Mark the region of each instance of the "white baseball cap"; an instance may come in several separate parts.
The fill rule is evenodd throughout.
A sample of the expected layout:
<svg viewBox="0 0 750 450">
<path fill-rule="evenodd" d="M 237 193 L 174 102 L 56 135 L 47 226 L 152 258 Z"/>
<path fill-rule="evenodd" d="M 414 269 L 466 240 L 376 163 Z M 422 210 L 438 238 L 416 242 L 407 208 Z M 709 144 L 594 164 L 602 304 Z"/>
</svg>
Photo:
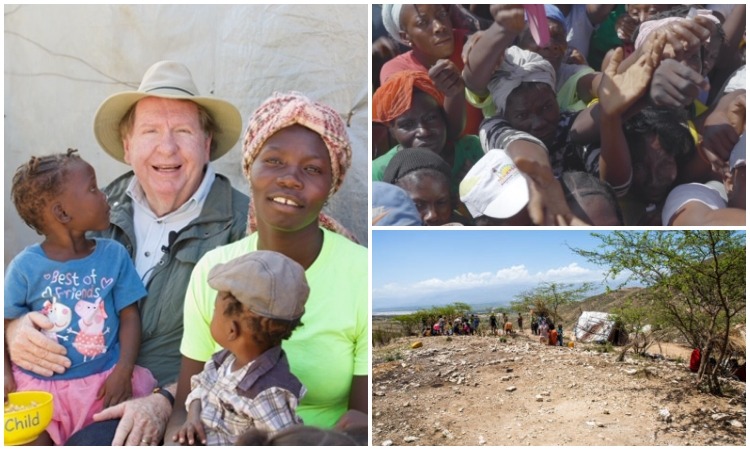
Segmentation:
<svg viewBox="0 0 750 450">
<path fill-rule="evenodd" d="M 474 218 L 484 215 L 490 217 L 500 219 L 512 217 L 528 204 L 529 198 L 528 185 L 526 179 L 503 149 L 492 149 L 487 152 L 469 171 L 460 184 L 459 190 L 460 198 Z"/>
</svg>

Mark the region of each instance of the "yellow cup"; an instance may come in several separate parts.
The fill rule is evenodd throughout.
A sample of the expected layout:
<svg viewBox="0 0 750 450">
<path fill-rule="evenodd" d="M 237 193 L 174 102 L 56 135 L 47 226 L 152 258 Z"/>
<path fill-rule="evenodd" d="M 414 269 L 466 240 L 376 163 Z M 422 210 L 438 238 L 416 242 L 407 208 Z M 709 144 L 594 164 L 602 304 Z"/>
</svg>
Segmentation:
<svg viewBox="0 0 750 450">
<path fill-rule="evenodd" d="M 10 392 L 4 411 L 4 445 L 22 445 L 34 441 L 47 427 L 53 417 L 53 397 L 51 393 L 40 391 Z"/>
</svg>

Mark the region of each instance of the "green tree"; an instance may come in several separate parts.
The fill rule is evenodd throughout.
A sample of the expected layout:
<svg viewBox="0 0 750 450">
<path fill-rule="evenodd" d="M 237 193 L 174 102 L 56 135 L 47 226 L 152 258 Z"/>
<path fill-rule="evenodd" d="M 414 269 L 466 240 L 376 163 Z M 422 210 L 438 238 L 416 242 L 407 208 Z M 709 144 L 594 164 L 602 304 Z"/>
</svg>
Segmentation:
<svg viewBox="0 0 750 450">
<path fill-rule="evenodd" d="M 714 394 L 721 394 L 718 378 L 721 364 L 710 366 L 706 363 L 714 353 L 720 363 L 725 358 L 732 324 L 745 321 L 746 296 L 745 292 L 746 260 L 745 237 L 744 232 L 712 230 L 689 230 L 684 231 L 618 231 L 607 234 L 592 234 L 601 240 L 597 250 L 572 249 L 578 254 L 595 263 L 609 267 L 608 277 L 626 273 L 628 280 L 636 280 L 650 288 L 651 298 L 654 302 L 656 315 L 660 315 L 692 345 L 701 349 L 702 361 L 698 379 Z"/>
<path fill-rule="evenodd" d="M 635 301 L 631 298 L 626 299 L 621 306 L 613 309 L 610 316 L 617 324 L 617 326 L 628 334 L 629 338 L 628 342 L 621 350 L 618 360 L 622 361 L 627 351 L 632 348 L 636 354 L 643 355 L 646 351 L 656 340 L 661 339 L 664 335 L 664 331 L 661 322 L 652 305 L 644 302 L 641 294 L 637 294 Z"/>
<path fill-rule="evenodd" d="M 536 293 L 536 289 L 530 289 L 521 292 L 515 296 L 515 300 L 510 303 L 511 310 L 522 313 L 523 314 L 529 311 L 533 311 L 534 316 L 549 316 L 550 312 L 544 299 L 539 297 Z"/>
<path fill-rule="evenodd" d="M 545 282 L 539 285 L 535 288 L 521 293 L 516 296 L 517 301 L 512 303 L 513 306 L 527 310 L 533 309 L 535 314 L 540 315 L 551 315 L 553 322 L 557 323 L 559 320 L 558 311 L 559 307 L 582 300 L 586 294 L 592 289 L 591 283 L 583 283 L 578 285 L 569 283 Z"/>
</svg>

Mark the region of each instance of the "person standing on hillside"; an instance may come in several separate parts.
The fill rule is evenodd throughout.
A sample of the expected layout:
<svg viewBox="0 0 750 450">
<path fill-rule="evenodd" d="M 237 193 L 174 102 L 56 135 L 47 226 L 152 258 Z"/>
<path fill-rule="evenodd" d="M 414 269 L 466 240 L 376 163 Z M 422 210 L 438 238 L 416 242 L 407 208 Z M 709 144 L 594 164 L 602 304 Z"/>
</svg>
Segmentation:
<svg viewBox="0 0 750 450">
<path fill-rule="evenodd" d="M 549 328 L 545 318 L 543 317 L 542 316 L 541 321 L 539 328 L 539 337 L 540 343 L 547 345 L 548 337 Z"/>
<path fill-rule="evenodd" d="M 518 323 L 519 332 L 523 332 L 523 319 L 521 313 L 518 313 L 517 323 Z"/>
<path fill-rule="evenodd" d="M 557 345 L 558 337 L 558 333 L 556 329 L 552 326 L 550 328 L 548 340 L 548 345 L 554 346 Z"/>
<path fill-rule="evenodd" d="M 494 313 L 492 313 L 489 317 L 490 326 L 492 334 L 495 335 L 497 334 L 497 319 Z"/>
</svg>

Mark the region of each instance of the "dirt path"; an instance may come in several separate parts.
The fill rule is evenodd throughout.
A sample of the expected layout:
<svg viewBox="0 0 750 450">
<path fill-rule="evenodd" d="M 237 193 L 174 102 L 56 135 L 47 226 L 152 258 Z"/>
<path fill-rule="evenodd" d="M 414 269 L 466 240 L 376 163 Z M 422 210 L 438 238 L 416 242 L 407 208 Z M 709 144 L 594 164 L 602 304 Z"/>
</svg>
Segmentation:
<svg viewBox="0 0 750 450">
<path fill-rule="evenodd" d="M 416 338 L 403 338 L 373 351 L 373 445 L 737 445 L 745 444 L 746 423 L 745 384 L 732 382 L 734 397 L 715 397 L 698 393 L 692 386 L 694 377 L 683 364 L 668 361 L 630 360 L 620 363 L 614 361 L 616 355 L 569 348 L 543 346 L 526 335 L 520 335 L 503 343 L 496 337 L 458 336 L 449 341 L 446 337 L 421 338 L 422 348 L 410 349 Z"/>
</svg>

